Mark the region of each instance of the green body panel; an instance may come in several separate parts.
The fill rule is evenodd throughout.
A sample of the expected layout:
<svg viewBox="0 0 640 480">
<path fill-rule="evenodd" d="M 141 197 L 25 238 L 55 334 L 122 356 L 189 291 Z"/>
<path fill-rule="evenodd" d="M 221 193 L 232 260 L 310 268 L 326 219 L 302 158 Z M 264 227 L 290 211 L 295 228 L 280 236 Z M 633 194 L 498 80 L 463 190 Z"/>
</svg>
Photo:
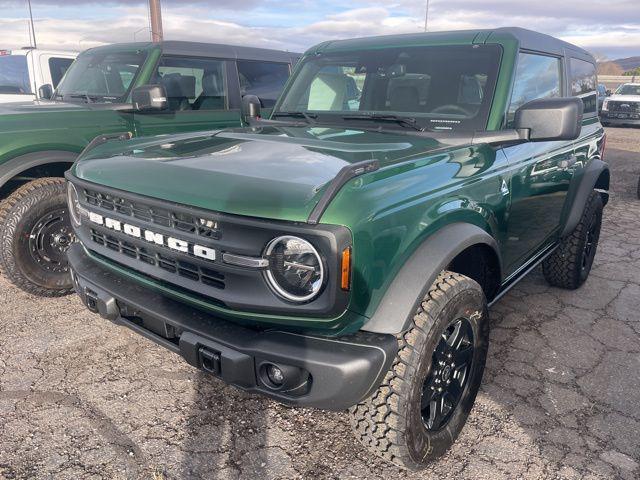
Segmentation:
<svg viewBox="0 0 640 480">
<path fill-rule="evenodd" d="M 501 285 L 506 285 L 558 240 L 585 166 L 599 156 L 603 132 L 597 117 L 584 119 L 582 133 L 578 141 L 526 143 L 501 148 L 487 145 L 472 145 L 471 134 L 460 137 L 396 130 L 377 131 L 337 126 L 269 126 L 106 143 L 84 156 L 73 168 L 72 174 L 83 180 L 142 195 L 229 214 L 304 223 L 342 167 L 367 160 L 376 160 L 381 168 L 348 180 L 331 201 L 320 218 L 322 224 L 347 226 L 353 235 L 352 284 L 349 306 L 341 316 L 330 319 L 255 315 L 223 309 L 213 304 L 173 290 L 169 284 L 152 283 L 134 272 L 100 261 L 147 285 L 234 321 L 255 321 L 335 335 L 358 330 L 374 314 L 390 284 L 418 247 L 444 225 L 461 222 L 478 226 L 494 238 L 502 260 Z M 506 109 L 509 105 L 520 43 L 511 35 L 483 31 L 442 34 L 393 36 L 386 44 L 377 37 L 322 44 L 305 53 L 306 57 L 321 51 L 372 49 L 398 45 L 498 43 L 502 49 L 502 59 L 486 130 L 504 129 Z M 560 163 L 575 156 L 578 160 L 572 169 L 563 169 Z"/>
<path fill-rule="evenodd" d="M 11 103 L 0 105 L 0 179 L 9 170 L 15 170 L 15 164 L 3 169 L 3 165 L 26 154 L 56 151 L 78 153 L 94 138 L 99 135 L 120 132 L 130 132 L 135 136 L 198 131 L 237 126 L 241 125 L 239 110 L 214 110 L 171 112 L 170 111 L 154 114 L 133 112 L 128 99 L 126 103 L 116 105 L 104 103 L 68 103 L 60 101 L 33 101 L 21 103 Z M 133 87 L 144 85 L 150 82 L 161 54 L 161 49 L 156 43 L 137 44 L 118 44 L 95 48 L 90 52 L 124 52 L 134 50 L 147 50 L 147 57 L 133 83 Z"/>
<path fill-rule="evenodd" d="M 75 165 L 74 174 L 84 180 L 127 191 L 221 212 L 280 220 L 305 222 L 324 191 L 325 186 L 344 166 L 376 157 L 384 165 L 393 164 L 417 153 L 442 148 L 441 144 L 429 138 L 352 130 L 302 127 L 262 128 L 260 133 L 239 130 L 225 130 L 204 136 L 200 133 L 135 142 L 132 149 L 107 158 L 103 150 L 92 151 Z"/>
</svg>

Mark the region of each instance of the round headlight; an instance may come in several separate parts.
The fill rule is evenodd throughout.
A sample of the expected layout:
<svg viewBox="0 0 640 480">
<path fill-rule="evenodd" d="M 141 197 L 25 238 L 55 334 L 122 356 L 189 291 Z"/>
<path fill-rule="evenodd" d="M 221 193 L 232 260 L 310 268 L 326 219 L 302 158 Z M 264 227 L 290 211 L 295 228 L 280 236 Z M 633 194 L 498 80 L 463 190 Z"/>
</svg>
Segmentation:
<svg viewBox="0 0 640 480">
<path fill-rule="evenodd" d="M 276 238 L 269 243 L 264 254 L 269 259 L 269 267 L 266 271 L 266 276 L 270 285 L 276 293 L 287 300 L 299 303 L 309 301 L 318 295 L 323 285 L 325 273 L 322 259 L 314 247 L 306 240 L 293 236 L 282 236 Z"/>
<path fill-rule="evenodd" d="M 67 182 L 67 201 L 70 213 L 70 216 L 74 225 L 79 226 L 81 225 L 81 207 L 79 201 L 79 197 L 77 191 L 75 187 L 71 182 Z"/>
</svg>

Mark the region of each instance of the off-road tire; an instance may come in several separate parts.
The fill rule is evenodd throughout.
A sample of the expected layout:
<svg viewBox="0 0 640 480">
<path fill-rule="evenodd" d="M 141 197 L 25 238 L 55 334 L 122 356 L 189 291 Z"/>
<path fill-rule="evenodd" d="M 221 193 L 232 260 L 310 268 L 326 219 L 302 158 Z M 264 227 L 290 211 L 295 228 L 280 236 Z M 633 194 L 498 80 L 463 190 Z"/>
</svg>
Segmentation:
<svg viewBox="0 0 640 480">
<path fill-rule="evenodd" d="M 473 404 L 482 379 L 489 340 L 489 325 L 486 300 L 481 287 L 473 280 L 460 274 L 444 271 L 438 276 L 418 308 L 409 329 L 398 336 L 399 350 L 391 368 L 382 383 L 372 396 L 350 409 L 351 423 L 356 436 L 364 446 L 377 455 L 401 467 L 413 470 L 424 468 L 428 463 L 441 456 L 454 442 L 465 423 Z M 473 353 L 469 375 L 459 402 L 442 428 L 437 431 L 428 431 L 421 410 L 422 391 L 427 378 L 432 375 L 434 351 L 446 328 L 452 321 L 462 317 L 469 319 L 474 333 Z"/>
<path fill-rule="evenodd" d="M 586 280 L 590 272 L 597 249 L 601 228 L 603 209 L 603 202 L 599 193 L 594 191 L 588 197 L 581 219 L 572 233 L 562 239 L 557 249 L 542 263 L 544 277 L 549 284 L 556 287 L 567 289 L 578 289 Z M 591 250 L 586 249 L 589 241 L 591 245 Z"/>
<path fill-rule="evenodd" d="M 39 267 L 33 259 L 29 249 L 29 233 L 39 218 L 49 211 L 66 209 L 66 186 L 64 178 L 40 178 L 23 185 L 14 192 L 2 203 L 0 214 L 2 221 L 0 225 L 0 268 L 3 274 L 15 285 L 26 292 L 40 296 L 51 297 L 61 296 L 72 293 L 73 287 L 69 271 L 48 271 Z"/>
</svg>

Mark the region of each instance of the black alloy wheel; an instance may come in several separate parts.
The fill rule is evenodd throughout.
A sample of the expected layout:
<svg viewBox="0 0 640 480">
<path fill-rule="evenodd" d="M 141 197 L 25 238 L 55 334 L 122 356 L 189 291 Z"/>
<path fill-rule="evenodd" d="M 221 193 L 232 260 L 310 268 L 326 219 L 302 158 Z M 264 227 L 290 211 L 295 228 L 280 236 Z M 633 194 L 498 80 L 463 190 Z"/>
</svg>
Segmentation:
<svg viewBox="0 0 640 480">
<path fill-rule="evenodd" d="M 42 178 L 25 183 L 6 199 L 1 210 L 0 235 L 0 267 L 5 277 L 22 290 L 40 296 L 59 296 L 72 293 L 73 287 L 66 256 L 67 250 L 75 240 L 67 205 L 66 184 L 64 178 Z"/>
<path fill-rule="evenodd" d="M 432 368 L 423 385 L 421 406 L 422 418 L 426 428 L 430 431 L 437 431 L 445 427 L 461 398 L 467 383 L 468 375 L 471 369 L 474 349 L 473 329 L 468 319 L 461 318 L 451 322 L 443 332 L 432 356 Z"/>
<path fill-rule="evenodd" d="M 28 244 L 29 251 L 35 263 L 44 270 L 55 273 L 64 273 L 68 272 L 68 267 L 66 253 L 71 244 L 75 241 L 75 236 L 72 229 L 67 209 L 65 208 L 55 208 L 47 213 L 37 220 L 28 237 Z"/>
</svg>

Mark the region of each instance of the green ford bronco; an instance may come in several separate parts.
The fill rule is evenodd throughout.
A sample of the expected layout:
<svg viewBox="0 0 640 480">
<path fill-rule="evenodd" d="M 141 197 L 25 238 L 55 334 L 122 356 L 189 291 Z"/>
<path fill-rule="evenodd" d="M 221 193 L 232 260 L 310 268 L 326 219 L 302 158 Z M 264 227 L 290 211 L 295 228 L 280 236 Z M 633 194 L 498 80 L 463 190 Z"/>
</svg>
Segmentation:
<svg viewBox="0 0 640 480">
<path fill-rule="evenodd" d="M 550 284 L 574 290 L 586 280 L 595 256 L 609 181 L 609 168 L 603 160 L 604 133 L 596 112 L 596 74 L 594 58 L 579 48 L 536 32 L 507 29 L 388 36 L 327 42 L 308 50 L 296 67 L 269 119 L 260 119 L 258 99 L 246 96 L 243 105 L 251 127 L 105 143 L 85 153 L 66 175 L 73 228 L 79 241 L 67 252 L 75 289 L 89 309 L 180 354 L 187 362 L 236 387 L 294 405 L 350 411 L 356 436 L 378 455 L 407 468 L 420 468 L 443 453 L 458 436 L 472 407 L 481 382 L 489 340 L 488 307 L 540 263 Z"/>
<path fill-rule="evenodd" d="M 73 63 L 55 92 L 47 92 L 52 100 L 3 104 L 0 108 L 0 200 L 4 200 L 0 205 L 0 268 L 13 283 L 29 292 L 42 295 L 59 295 L 73 292 L 65 252 L 73 238 L 66 210 L 64 173 L 73 163 L 81 151 L 97 137 L 96 143 L 112 136 L 123 138 L 241 126 L 241 97 L 246 94 L 257 95 L 265 108 L 272 108 L 290 74 L 291 67 L 300 55 L 280 51 L 212 44 L 167 41 L 162 43 L 116 44 L 87 50 Z M 136 102 L 148 92 L 150 85 L 156 85 L 168 100 L 162 107 Z"/>
</svg>

